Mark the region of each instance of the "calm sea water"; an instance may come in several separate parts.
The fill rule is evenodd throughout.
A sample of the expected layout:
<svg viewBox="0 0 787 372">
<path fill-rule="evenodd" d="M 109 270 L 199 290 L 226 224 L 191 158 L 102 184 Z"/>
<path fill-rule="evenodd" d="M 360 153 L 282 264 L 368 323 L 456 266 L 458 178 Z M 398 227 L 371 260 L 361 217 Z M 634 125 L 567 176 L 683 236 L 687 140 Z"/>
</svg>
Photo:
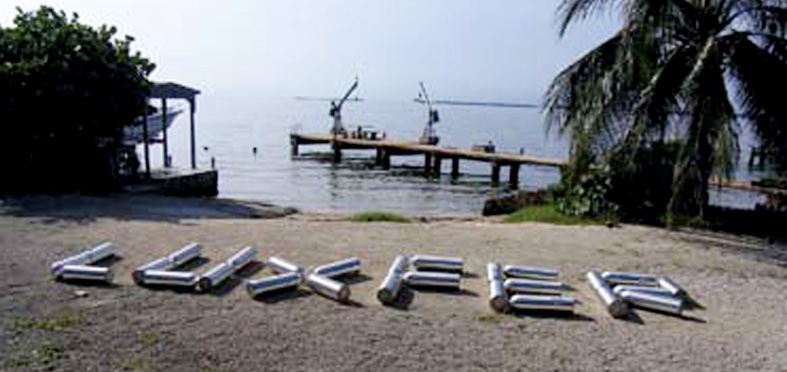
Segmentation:
<svg viewBox="0 0 787 372">
<path fill-rule="evenodd" d="M 219 197 L 259 200 L 312 212 L 355 212 L 369 210 L 386 210 L 412 215 L 479 215 L 487 198 L 504 195 L 511 191 L 506 182 L 494 187 L 489 180 L 489 164 L 466 161 L 461 162 L 461 176 L 455 180 L 445 173 L 439 177 L 428 177 L 422 172 L 423 156 L 393 157 L 390 171 L 374 167 L 374 151 L 345 151 L 342 164 L 332 164 L 329 146 L 301 146 L 300 157 L 290 157 L 289 134 L 293 130 L 304 132 L 327 132 L 333 121 L 328 115 L 329 103 L 324 101 L 300 101 L 293 98 L 265 98 L 203 96 L 198 99 L 197 122 L 197 154 L 199 167 L 210 167 L 213 157 L 219 170 Z M 566 158 L 566 142 L 553 135 L 547 136 L 539 109 L 466 106 L 440 106 L 441 122 L 436 125 L 442 145 L 462 147 L 493 141 L 499 151 L 510 151 L 555 158 Z M 416 140 L 426 122 L 426 107 L 411 101 L 368 100 L 346 103 L 342 117 L 347 126 L 370 125 L 386 131 L 389 138 Z M 171 153 L 175 167 L 189 167 L 188 117 L 185 112 L 174 121 L 169 133 Z M 525 190 L 543 187 L 559 180 L 559 171 L 549 167 L 527 166 L 520 171 L 520 188 Z M 751 207 L 758 198 L 742 193 L 723 192 L 712 195 L 715 203 Z M 151 162 L 154 167 L 162 164 L 161 146 L 151 146 Z M 742 138 L 745 160 L 751 142 L 750 135 Z M 753 176 L 743 169 L 738 176 L 744 179 Z M 443 172 L 450 172 L 450 164 L 443 163 Z M 505 167 L 502 179 L 507 180 L 508 175 Z"/>
</svg>

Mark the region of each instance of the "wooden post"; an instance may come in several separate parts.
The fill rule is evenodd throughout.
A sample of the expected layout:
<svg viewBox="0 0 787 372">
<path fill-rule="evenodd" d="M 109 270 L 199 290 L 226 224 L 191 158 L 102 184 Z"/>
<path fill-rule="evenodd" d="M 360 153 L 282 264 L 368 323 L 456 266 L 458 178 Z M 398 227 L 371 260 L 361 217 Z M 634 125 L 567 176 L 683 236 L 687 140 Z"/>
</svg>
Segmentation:
<svg viewBox="0 0 787 372">
<path fill-rule="evenodd" d="M 493 184 L 498 184 L 500 180 L 500 171 L 501 166 L 500 164 L 496 162 L 492 162 L 491 167 L 492 165 L 492 169 L 491 180 Z"/>
<path fill-rule="evenodd" d="M 342 158 L 341 148 L 339 144 L 335 142 L 333 142 L 333 159 L 334 163 L 340 163 Z"/>
<path fill-rule="evenodd" d="M 517 188 L 519 183 L 519 176 L 520 164 L 511 164 L 510 167 L 510 174 L 509 181 L 512 188 Z"/>
<path fill-rule="evenodd" d="M 196 106 L 194 97 L 189 98 L 190 110 L 190 133 L 191 155 L 191 165 L 192 169 L 196 169 L 196 151 L 195 128 L 195 114 Z"/>
<path fill-rule="evenodd" d="M 143 141 L 145 169 L 145 174 L 147 178 L 150 178 L 150 165 L 149 152 L 148 129 L 147 111 L 148 109 L 148 100 L 146 97 L 144 101 L 143 126 Z"/>
<path fill-rule="evenodd" d="M 458 178 L 459 176 L 459 159 L 458 157 L 454 157 L 453 159 L 452 157 L 452 169 L 451 174 L 452 178 Z"/>
<path fill-rule="evenodd" d="M 166 98 L 161 98 L 162 106 L 162 115 L 161 119 L 162 125 L 162 132 L 163 138 L 162 137 L 163 160 L 163 164 L 165 168 L 169 167 L 168 156 L 168 151 L 167 128 L 167 103 Z"/>
<path fill-rule="evenodd" d="M 382 165 L 383 161 L 383 156 L 384 150 L 381 148 L 377 148 L 376 150 L 375 165 L 380 166 Z"/>
<path fill-rule="evenodd" d="M 424 169 L 426 173 L 430 173 L 432 169 L 432 154 L 428 152 L 425 153 Z"/>
<path fill-rule="evenodd" d="M 434 168 L 433 168 L 435 175 L 437 175 L 439 177 L 441 173 L 441 169 L 442 157 L 441 155 L 435 154 L 434 164 Z"/>
<path fill-rule="evenodd" d="M 299 140 L 297 136 L 291 134 L 290 138 L 291 146 L 291 155 L 294 156 L 298 156 L 299 154 Z"/>
<path fill-rule="evenodd" d="M 382 167 L 387 170 L 388 169 L 390 169 L 390 154 L 389 150 L 385 149 L 383 149 L 382 152 L 383 152 L 382 159 Z"/>
</svg>

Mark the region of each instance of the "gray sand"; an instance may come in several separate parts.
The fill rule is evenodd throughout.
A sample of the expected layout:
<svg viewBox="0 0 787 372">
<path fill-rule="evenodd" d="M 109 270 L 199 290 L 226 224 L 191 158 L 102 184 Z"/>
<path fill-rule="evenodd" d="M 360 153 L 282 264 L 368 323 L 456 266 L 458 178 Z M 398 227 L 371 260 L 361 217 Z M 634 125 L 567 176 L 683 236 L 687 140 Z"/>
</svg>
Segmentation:
<svg viewBox="0 0 787 372">
<path fill-rule="evenodd" d="M 506 225 L 490 220 L 446 220 L 408 224 L 350 222 L 340 216 L 295 215 L 278 219 L 158 219 L 141 216 L 76 218 L 63 211 L 58 216 L 43 210 L 0 217 L 0 371 L 34 370 L 77 371 L 289 371 L 382 370 L 665 371 L 784 371 L 787 365 L 787 317 L 785 313 L 787 274 L 782 247 L 767 247 L 732 236 L 699 234 L 625 225 L 614 230 L 603 227 L 566 227 L 538 224 Z M 305 290 L 264 300 L 250 300 L 240 279 L 270 275 L 269 270 L 252 267 L 213 294 L 202 295 L 134 286 L 130 274 L 134 267 L 194 240 L 201 243 L 208 262 L 194 269 L 202 272 L 248 243 L 258 247 L 261 258 L 276 254 L 308 267 L 356 255 L 364 262 L 361 277 L 351 281 L 353 304 L 341 305 Z M 582 301 L 573 317 L 544 314 L 495 315 L 488 307 L 484 269 L 487 262 L 550 266 L 561 269 L 563 279 L 576 289 L 570 294 Z M 686 288 L 705 309 L 687 312 L 685 319 L 640 310 L 626 321 L 609 318 L 584 281 L 584 273 L 591 268 L 641 271 L 666 274 Z M 375 289 L 393 258 L 398 254 L 427 253 L 463 256 L 469 271 L 460 293 L 412 292 L 400 308 L 383 307 L 375 298 Z M 48 263 L 103 240 L 114 240 L 123 256 L 112 265 L 116 273 L 116 286 L 106 288 L 52 282 L 46 270 Z M 78 290 L 88 291 L 86 298 L 75 295 Z"/>
</svg>

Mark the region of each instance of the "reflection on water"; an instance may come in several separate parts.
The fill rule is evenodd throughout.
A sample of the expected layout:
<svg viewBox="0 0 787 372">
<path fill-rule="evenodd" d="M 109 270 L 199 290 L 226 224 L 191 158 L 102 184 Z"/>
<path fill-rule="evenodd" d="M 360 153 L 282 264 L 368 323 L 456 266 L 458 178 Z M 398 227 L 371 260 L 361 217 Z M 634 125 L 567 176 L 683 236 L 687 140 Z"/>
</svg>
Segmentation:
<svg viewBox="0 0 787 372">
<path fill-rule="evenodd" d="M 334 165 L 329 146 L 302 146 L 300 156 L 294 158 L 290 156 L 289 133 L 294 125 L 304 132 L 326 132 L 331 124 L 326 102 L 297 101 L 291 98 L 260 98 L 201 96 L 200 110 L 197 114 L 197 153 L 199 167 L 210 167 L 213 157 L 219 170 L 219 197 L 261 200 L 314 212 L 355 212 L 365 210 L 387 210 L 413 215 L 458 215 L 479 214 L 487 198 L 509 192 L 507 172 L 502 172 L 500 186 L 491 185 L 489 177 L 491 172 L 489 164 L 462 160 L 460 167 L 461 176 L 457 179 L 450 178 L 450 166 L 444 166 L 441 177 L 428 176 L 422 171 L 424 156 L 397 156 L 392 158 L 391 169 L 385 170 L 374 166 L 374 151 L 344 151 L 342 162 Z M 499 151 L 519 152 L 553 158 L 565 158 L 567 153 L 563 141 L 545 135 L 540 112 L 532 108 L 504 108 L 445 106 L 440 108 L 441 121 L 437 126 L 442 145 L 464 147 L 492 140 Z M 360 124 L 369 125 L 385 130 L 390 138 L 417 139 L 426 119 L 423 107 L 411 101 L 368 101 L 347 104 L 343 115 L 348 127 Z M 175 166 L 189 167 L 189 144 L 188 119 L 178 118 L 169 132 L 170 148 Z M 523 166 L 520 172 L 520 189 L 535 189 L 560 180 L 558 170 L 549 167 Z M 713 200 L 738 205 L 751 205 L 753 198 L 733 192 L 713 193 Z M 160 146 L 151 146 L 151 164 L 159 167 L 162 159 Z M 742 136 L 745 157 L 747 137 Z M 747 172 L 742 171 L 738 178 L 750 177 Z"/>
</svg>

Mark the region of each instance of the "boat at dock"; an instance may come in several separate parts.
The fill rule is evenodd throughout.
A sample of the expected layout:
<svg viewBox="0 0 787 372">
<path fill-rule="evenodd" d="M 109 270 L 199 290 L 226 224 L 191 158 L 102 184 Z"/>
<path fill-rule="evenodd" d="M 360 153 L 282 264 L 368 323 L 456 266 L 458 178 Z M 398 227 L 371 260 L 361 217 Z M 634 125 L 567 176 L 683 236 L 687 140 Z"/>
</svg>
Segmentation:
<svg viewBox="0 0 787 372">
<path fill-rule="evenodd" d="M 169 128 L 177 116 L 182 113 L 183 109 L 173 108 L 168 108 L 166 112 L 166 120 L 162 120 L 164 115 L 161 111 L 148 115 L 147 119 L 148 133 L 148 139 L 152 140 L 157 137 L 165 128 Z M 124 142 L 136 144 L 140 144 L 144 142 L 144 137 L 143 118 L 139 117 L 130 125 L 125 126 L 123 129 L 123 138 Z"/>
</svg>

